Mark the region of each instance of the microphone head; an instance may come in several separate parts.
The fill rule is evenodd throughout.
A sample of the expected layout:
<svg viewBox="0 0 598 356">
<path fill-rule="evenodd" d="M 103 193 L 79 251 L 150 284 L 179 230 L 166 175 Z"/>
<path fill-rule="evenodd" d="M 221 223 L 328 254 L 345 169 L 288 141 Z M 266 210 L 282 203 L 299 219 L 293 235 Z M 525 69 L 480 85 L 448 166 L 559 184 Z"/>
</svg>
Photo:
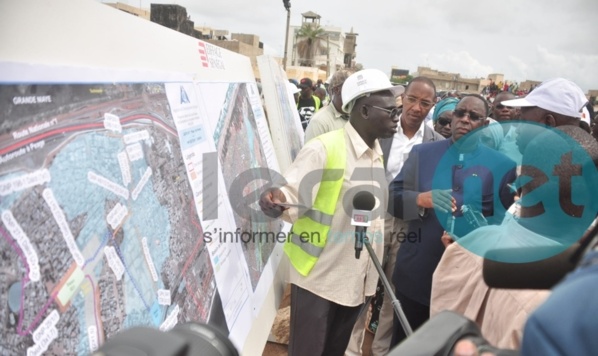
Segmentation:
<svg viewBox="0 0 598 356">
<path fill-rule="evenodd" d="M 353 201 L 353 208 L 359 210 L 371 211 L 375 205 L 375 197 L 371 192 L 367 191 L 360 191 L 354 196 Z"/>
</svg>

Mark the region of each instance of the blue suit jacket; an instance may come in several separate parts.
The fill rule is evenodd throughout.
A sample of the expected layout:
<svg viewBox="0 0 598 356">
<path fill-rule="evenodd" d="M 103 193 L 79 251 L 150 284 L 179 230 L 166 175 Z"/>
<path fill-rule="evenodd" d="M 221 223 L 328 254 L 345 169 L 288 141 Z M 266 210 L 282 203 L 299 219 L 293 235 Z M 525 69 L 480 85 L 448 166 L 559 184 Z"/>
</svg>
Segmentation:
<svg viewBox="0 0 598 356">
<path fill-rule="evenodd" d="M 452 189 L 452 196 L 457 200 L 457 211 L 455 215 L 454 233 L 458 236 L 463 236 L 474 228 L 461 214 L 460 209 L 464 203 L 481 212 L 487 219 L 489 224 L 497 224 L 501 222 L 507 209 L 513 202 L 513 195 L 506 185 L 515 180 L 515 163 L 504 155 L 483 145 L 478 145 L 475 150 L 465 153 L 459 152 L 451 139 L 415 145 L 401 171 L 390 184 L 389 212 L 396 217 L 409 222 L 408 238 L 404 239 L 398 252 L 393 279 L 397 291 L 420 304 L 429 305 L 430 301 L 432 276 L 444 250 L 440 237 L 447 226 L 446 223 L 450 215 L 431 209 L 425 209 L 423 215 L 415 202 L 419 193 L 438 189 Z"/>
<path fill-rule="evenodd" d="M 540 355 L 595 355 L 598 349 L 598 339 L 595 334 L 598 329 L 598 304 L 595 299 L 598 294 L 598 251 L 590 251 L 583 259 L 575 270 L 567 275 L 553 290 L 548 299 L 533 312 L 526 322 L 523 336 L 521 352 L 521 356 Z"/>
</svg>

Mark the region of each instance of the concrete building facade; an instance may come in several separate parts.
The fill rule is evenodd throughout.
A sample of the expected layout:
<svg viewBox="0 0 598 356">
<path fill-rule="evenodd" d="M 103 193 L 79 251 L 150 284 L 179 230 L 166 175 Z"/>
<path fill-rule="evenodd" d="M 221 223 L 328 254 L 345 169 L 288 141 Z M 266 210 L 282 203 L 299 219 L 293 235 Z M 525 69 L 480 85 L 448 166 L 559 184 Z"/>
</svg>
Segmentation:
<svg viewBox="0 0 598 356">
<path fill-rule="evenodd" d="M 418 67 L 417 71 L 412 75 L 415 77 L 420 76 L 424 76 L 432 80 L 436 87 L 437 91 L 450 91 L 454 90 L 465 93 L 480 93 L 484 87 L 490 83 L 489 79 L 481 78 L 464 78 L 458 73 L 445 72 L 432 69 L 428 67 Z"/>
<path fill-rule="evenodd" d="M 203 39 L 207 42 L 226 49 L 249 57 L 254 74 L 257 80 L 261 77 L 257 63 L 257 57 L 263 55 L 264 52 L 263 47 L 263 43 L 259 41 L 259 37 L 257 35 L 249 34 L 241 34 L 233 33 L 231 36 L 231 40 L 223 39 L 225 40 L 213 39 Z"/>
<path fill-rule="evenodd" d="M 319 48 L 316 49 L 311 66 L 326 71 L 329 75 L 340 69 L 347 67 L 346 62 L 346 55 L 348 54 L 349 64 L 353 63 L 355 57 L 356 37 L 358 35 L 352 32 L 345 34 L 340 27 L 326 26 L 320 26 L 320 20 L 321 16 L 311 11 L 302 14 L 302 22 L 300 26 L 289 26 L 289 36 L 287 40 L 287 59 L 286 68 L 300 66 L 305 63 L 306 59 L 301 57 L 298 50 L 298 44 L 302 39 L 298 37 L 298 33 L 302 26 L 318 26 L 322 28 L 324 32 L 319 41 Z"/>
<path fill-rule="evenodd" d="M 541 84 L 541 81 L 528 80 L 521 82 L 519 85 L 519 89 L 527 92 L 534 88 L 540 84 Z"/>
<path fill-rule="evenodd" d="M 146 20 L 150 20 L 150 11 L 139 8 L 118 2 L 116 3 L 107 3 L 105 4 L 109 6 L 120 10 L 128 13 L 132 15 L 140 17 Z"/>
</svg>

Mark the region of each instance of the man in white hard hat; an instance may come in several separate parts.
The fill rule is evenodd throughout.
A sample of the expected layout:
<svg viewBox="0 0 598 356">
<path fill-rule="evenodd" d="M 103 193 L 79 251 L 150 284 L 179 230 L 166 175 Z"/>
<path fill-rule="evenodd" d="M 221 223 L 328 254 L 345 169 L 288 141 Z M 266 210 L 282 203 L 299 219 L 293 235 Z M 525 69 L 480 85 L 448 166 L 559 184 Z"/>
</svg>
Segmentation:
<svg viewBox="0 0 598 356">
<path fill-rule="evenodd" d="M 343 110 L 351 115 L 348 122 L 342 129 L 329 132 L 308 142 L 285 173 L 285 181 L 281 188 L 272 188 L 263 193 L 260 202 L 261 209 L 268 217 L 281 218 L 294 224 L 283 249 L 290 262 L 291 308 L 289 355 L 344 355 L 353 326 L 366 297 L 374 295 L 378 274 L 366 253 L 356 259 L 355 244 L 355 228 L 351 223 L 352 200 L 358 192 L 369 191 L 377 200 L 366 233 L 379 260 L 383 255 L 384 217 L 388 194 L 383 165 L 382 150 L 377 138 L 391 138 L 398 128 L 398 111 L 391 83 L 384 72 L 374 69 L 366 69 L 353 74 L 345 80 L 342 91 Z"/>
<path fill-rule="evenodd" d="M 390 183 L 398 174 L 414 145 L 429 142 L 444 140 L 444 137 L 437 133 L 425 123 L 425 118 L 433 107 L 436 94 L 436 89 L 434 84 L 428 77 L 419 77 L 413 78 L 401 95 L 403 107 L 401 112 L 399 129 L 392 138 L 380 140 L 384 155 L 387 179 Z M 392 336 L 394 311 L 389 293 L 385 293 L 379 314 L 378 325 L 372 344 L 371 354 L 375 356 L 386 355 L 389 350 Z M 395 219 L 391 217 L 386 226 L 392 225 L 392 232 L 386 234 L 386 253 L 384 267 L 386 277 L 391 281 L 396 259 L 403 235 L 407 229 L 407 223 L 399 219 Z"/>
</svg>

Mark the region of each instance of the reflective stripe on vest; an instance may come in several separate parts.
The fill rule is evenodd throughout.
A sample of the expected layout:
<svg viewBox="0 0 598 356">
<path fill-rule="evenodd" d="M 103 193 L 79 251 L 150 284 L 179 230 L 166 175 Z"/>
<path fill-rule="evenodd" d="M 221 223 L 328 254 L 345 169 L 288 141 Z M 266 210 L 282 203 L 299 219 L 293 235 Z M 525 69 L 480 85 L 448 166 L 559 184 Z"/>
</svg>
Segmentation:
<svg viewBox="0 0 598 356">
<path fill-rule="evenodd" d="M 284 250 L 294 268 L 303 276 L 307 276 L 314 266 L 324 248 L 342 187 L 346 162 L 345 129 L 340 129 L 315 137 L 323 143 L 326 150 L 326 162 L 325 171 L 312 208 L 302 215 L 294 224 L 292 228 L 291 238 L 285 243 Z"/>
</svg>

